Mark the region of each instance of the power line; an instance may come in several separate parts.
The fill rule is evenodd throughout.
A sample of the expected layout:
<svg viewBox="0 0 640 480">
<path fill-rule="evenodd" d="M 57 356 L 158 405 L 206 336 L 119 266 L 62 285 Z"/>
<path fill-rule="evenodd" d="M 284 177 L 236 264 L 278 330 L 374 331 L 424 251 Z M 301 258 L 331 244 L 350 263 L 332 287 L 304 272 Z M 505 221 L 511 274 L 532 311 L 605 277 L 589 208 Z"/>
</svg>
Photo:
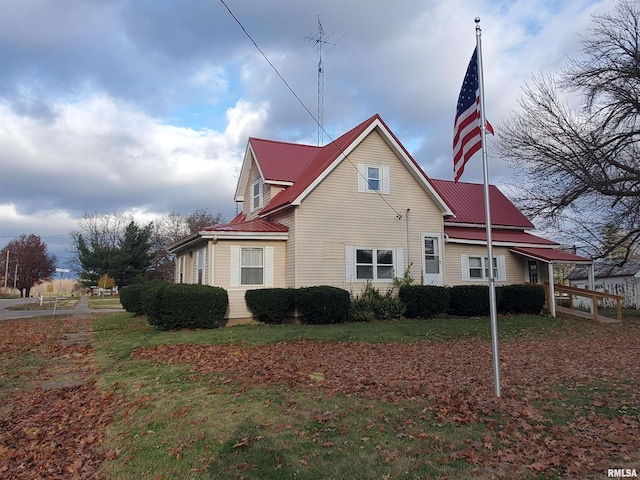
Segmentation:
<svg viewBox="0 0 640 480">
<path fill-rule="evenodd" d="M 276 74 L 299 103 L 317 125 L 320 130 L 340 152 L 343 156 L 356 171 L 361 176 L 368 180 L 359 170 L 342 148 L 336 144 L 334 139 L 327 132 L 319 121 L 313 114 L 277 69 L 257 43 L 252 37 L 240 21 L 231 10 L 224 0 L 220 0 L 231 16 L 236 22 L 247 37 L 253 44 Z M 398 219 L 402 218 L 403 214 L 397 211 L 379 191 L 375 191 L 378 195 L 396 215 Z"/>
</svg>

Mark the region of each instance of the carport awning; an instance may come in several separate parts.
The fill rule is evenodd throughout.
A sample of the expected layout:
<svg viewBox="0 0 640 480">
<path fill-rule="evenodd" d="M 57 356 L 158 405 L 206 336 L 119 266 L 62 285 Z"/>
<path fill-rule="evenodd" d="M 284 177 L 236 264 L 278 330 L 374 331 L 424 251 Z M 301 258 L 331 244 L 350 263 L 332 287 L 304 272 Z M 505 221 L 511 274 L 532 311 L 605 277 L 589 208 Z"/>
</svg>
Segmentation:
<svg viewBox="0 0 640 480">
<path fill-rule="evenodd" d="M 561 250 L 552 248 L 522 247 L 511 247 L 510 251 L 538 260 L 548 263 L 563 263 L 586 264 L 592 264 L 593 260 Z"/>
</svg>

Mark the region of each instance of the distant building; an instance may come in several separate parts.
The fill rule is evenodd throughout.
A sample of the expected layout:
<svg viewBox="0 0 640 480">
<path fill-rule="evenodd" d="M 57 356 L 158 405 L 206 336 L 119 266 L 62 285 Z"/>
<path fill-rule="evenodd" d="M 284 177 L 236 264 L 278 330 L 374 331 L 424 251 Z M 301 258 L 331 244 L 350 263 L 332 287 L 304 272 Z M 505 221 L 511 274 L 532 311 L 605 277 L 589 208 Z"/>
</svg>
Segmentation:
<svg viewBox="0 0 640 480">
<path fill-rule="evenodd" d="M 628 308 L 640 308 L 640 260 L 630 260 L 621 265 L 619 261 L 594 261 L 595 290 L 608 293 L 624 296 L 623 307 Z M 578 264 L 568 278 L 571 286 L 582 288 L 587 288 L 588 284 L 587 267 Z"/>
</svg>

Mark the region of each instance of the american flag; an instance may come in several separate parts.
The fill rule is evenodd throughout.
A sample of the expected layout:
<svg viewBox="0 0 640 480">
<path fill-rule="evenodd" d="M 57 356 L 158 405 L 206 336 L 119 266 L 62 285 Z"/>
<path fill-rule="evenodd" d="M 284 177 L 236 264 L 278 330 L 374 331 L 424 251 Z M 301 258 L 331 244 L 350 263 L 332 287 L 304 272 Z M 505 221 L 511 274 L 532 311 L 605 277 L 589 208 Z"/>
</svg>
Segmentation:
<svg viewBox="0 0 640 480">
<path fill-rule="evenodd" d="M 482 139 L 480 125 L 480 99 L 478 65 L 476 47 L 469 63 L 458 99 L 456 116 L 454 126 L 453 148 L 454 164 L 454 181 L 457 182 L 464 171 L 465 164 L 482 147 Z M 489 122 L 486 122 L 487 130 L 493 134 L 493 129 Z"/>
</svg>

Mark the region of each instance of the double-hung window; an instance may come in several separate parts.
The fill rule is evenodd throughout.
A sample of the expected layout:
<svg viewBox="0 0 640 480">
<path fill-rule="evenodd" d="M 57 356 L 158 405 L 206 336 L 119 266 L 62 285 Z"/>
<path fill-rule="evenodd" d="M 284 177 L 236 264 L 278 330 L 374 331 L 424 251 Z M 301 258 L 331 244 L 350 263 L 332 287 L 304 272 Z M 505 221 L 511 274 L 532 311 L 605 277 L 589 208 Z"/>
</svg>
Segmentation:
<svg viewBox="0 0 640 480">
<path fill-rule="evenodd" d="M 392 249 L 356 249 L 356 278 L 359 280 L 367 280 L 365 279 L 375 280 L 392 279 L 394 266 Z"/>
<path fill-rule="evenodd" d="M 270 246 L 244 246 L 234 245 L 230 247 L 230 284 L 232 287 L 251 286 L 273 286 L 274 278 L 274 247 Z"/>
<path fill-rule="evenodd" d="M 376 165 L 358 164 L 358 192 L 374 192 L 382 194 L 389 194 L 390 190 L 389 167 L 384 165 Z"/>
<path fill-rule="evenodd" d="M 367 191 L 380 191 L 380 181 L 381 183 L 380 167 L 376 166 L 367 166 Z"/>
<path fill-rule="evenodd" d="M 186 255 L 183 255 L 178 258 L 178 277 L 179 283 L 184 283 L 185 281 L 186 259 Z"/>
<path fill-rule="evenodd" d="M 205 261 L 206 257 L 206 249 L 203 248 L 197 251 L 196 256 L 196 284 L 203 284 L 204 282 Z"/>
<path fill-rule="evenodd" d="M 251 210 L 257 210 L 263 206 L 262 183 L 260 179 L 252 184 L 251 189 Z"/>
<path fill-rule="evenodd" d="M 241 250 L 241 256 L 240 275 L 241 285 L 262 285 L 264 282 L 264 250 L 260 247 L 243 247 Z"/>
<path fill-rule="evenodd" d="M 391 281 L 397 273 L 403 271 L 403 253 L 402 248 L 369 248 L 346 246 L 346 277 L 348 282 L 359 281 Z"/>
<path fill-rule="evenodd" d="M 489 264 L 488 257 L 462 255 L 461 259 L 462 279 L 468 281 L 484 281 L 489 279 Z M 505 257 L 503 256 L 493 256 L 493 275 L 495 280 L 500 281 L 506 280 Z"/>
</svg>

